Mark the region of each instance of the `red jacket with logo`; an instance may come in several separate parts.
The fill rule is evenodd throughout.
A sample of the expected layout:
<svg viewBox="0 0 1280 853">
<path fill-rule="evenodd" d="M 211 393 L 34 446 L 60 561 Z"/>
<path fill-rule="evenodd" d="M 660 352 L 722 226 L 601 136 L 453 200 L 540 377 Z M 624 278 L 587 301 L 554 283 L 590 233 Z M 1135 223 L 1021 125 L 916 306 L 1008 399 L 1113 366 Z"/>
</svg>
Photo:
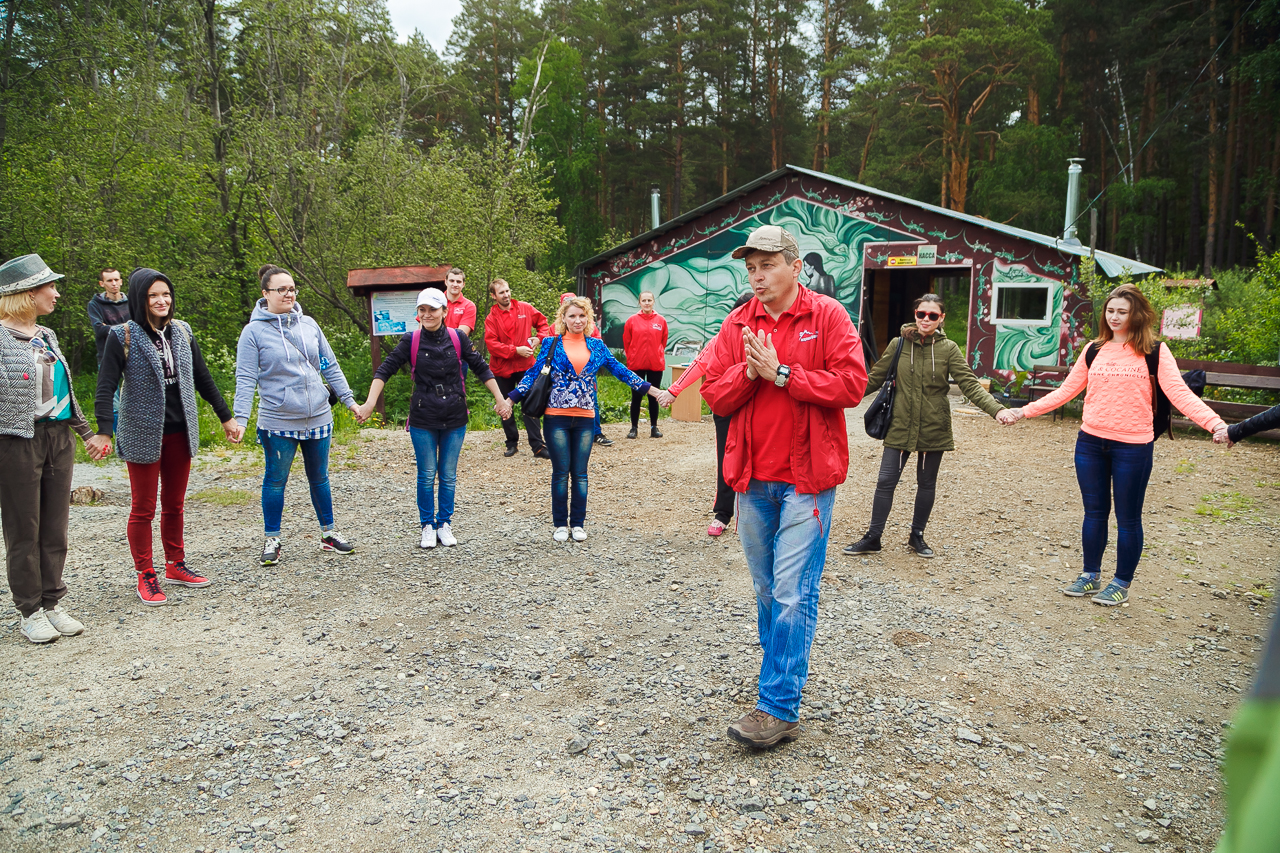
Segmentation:
<svg viewBox="0 0 1280 853">
<path fill-rule="evenodd" d="M 495 376 L 512 376 L 533 366 L 540 341 L 550 335 L 548 323 L 544 315 L 530 304 L 512 299 L 510 309 L 504 310 L 495 303 L 485 319 L 484 339 L 490 360 L 490 367 Z M 530 346 L 529 339 L 532 335 L 538 341 L 532 346 L 533 354 L 525 357 L 518 356 L 515 351 L 517 346 Z"/>
<path fill-rule="evenodd" d="M 656 312 L 648 314 L 639 312 L 628 319 L 624 325 L 623 334 L 623 347 L 627 360 L 627 366 L 632 370 L 660 371 L 665 369 L 665 350 L 668 339 L 668 330 L 666 320 Z"/>
<path fill-rule="evenodd" d="M 460 294 L 457 301 L 447 303 L 444 324 L 448 328 L 456 329 L 465 324 L 470 330 L 474 331 L 477 319 L 477 309 L 475 303 Z"/>
<path fill-rule="evenodd" d="M 800 286 L 793 310 L 796 315 L 792 328 L 797 338 L 786 345 L 791 375 L 786 386 L 793 406 L 793 431 L 788 435 L 777 435 L 775 440 L 789 443 L 791 468 L 797 492 L 815 494 L 842 483 L 847 477 L 849 456 L 844 410 L 860 404 L 868 379 L 859 336 L 842 304 Z M 752 477 L 751 419 L 758 417 L 769 418 L 769 411 L 756 409 L 754 396 L 761 379 L 747 378 L 742 332 L 761 304 L 754 299 L 730 313 L 708 347 L 701 393 L 715 414 L 732 417 L 723 462 L 724 480 L 737 492 L 746 492 Z"/>
</svg>

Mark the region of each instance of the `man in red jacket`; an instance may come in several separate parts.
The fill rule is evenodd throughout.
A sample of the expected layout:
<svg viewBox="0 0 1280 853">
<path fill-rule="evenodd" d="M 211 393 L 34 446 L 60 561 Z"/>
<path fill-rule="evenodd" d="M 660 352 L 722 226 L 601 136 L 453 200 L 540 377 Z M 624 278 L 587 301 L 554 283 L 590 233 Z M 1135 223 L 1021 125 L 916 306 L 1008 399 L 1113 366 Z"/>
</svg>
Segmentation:
<svg viewBox="0 0 1280 853">
<path fill-rule="evenodd" d="M 640 311 L 625 321 L 623 332 L 623 346 L 628 368 L 650 383 L 661 387 L 665 366 L 665 351 L 668 339 L 668 328 L 665 319 L 654 310 L 656 296 L 650 291 L 643 291 L 638 298 Z M 641 399 L 647 395 L 633 391 L 630 410 L 631 426 L 627 439 L 637 439 Z M 662 434 L 657 427 L 658 411 L 658 400 L 649 395 L 650 434 L 652 438 L 661 438 Z"/>
<path fill-rule="evenodd" d="M 465 273 L 460 267 L 452 267 L 446 275 L 445 288 L 447 303 L 444 324 L 447 328 L 452 328 L 463 332 L 469 336 L 476 326 L 477 312 L 476 304 L 461 294 L 465 286 Z"/>
<path fill-rule="evenodd" d="M 486 319 L 484 333 L 485 344 L 490 358 L 490 366 L 502 394 L 505 398 L 522 380 L 526 371 L 533 366 L 537 349 L 542 339 L 550 335 L 548 323 L 544 315 L 530 304 L 512 299 L 509 283 L 499 278 L 492 282 L 489 289 L 494 304 Z M 549 459 L 538 418 L 522 413 L 528 442 L 535 457 Z M 506 440 L 505 457 L 516 455 L 519 435 L 513 414 L 502 422 Z"/>
<path fill-rule="evenodd" d="M 816 623 L 820 579 L 825 563 L 835 488 L 846 479 L 849 457 L 843 410 L 860 403 L 868 380 L 859 337 L 844 307 L 830 297 L 819 295 L 798 284 L 802 266 L 798 244 L 788 232 L 777 226 L 758 227 L 732 256 L 744 260 L 754 299 L 731 312 L 708 347 L 702 393 L 715 415 L 731 416 L 723 467 L 724 479 L 738 495 L 738 528 L 757 598 L 759 640 L 763 653 L 756 708 L 728 728 L 729 737 L 753 747 L 769 747 L 799 736 L 798 714 Z"/>
</svg>

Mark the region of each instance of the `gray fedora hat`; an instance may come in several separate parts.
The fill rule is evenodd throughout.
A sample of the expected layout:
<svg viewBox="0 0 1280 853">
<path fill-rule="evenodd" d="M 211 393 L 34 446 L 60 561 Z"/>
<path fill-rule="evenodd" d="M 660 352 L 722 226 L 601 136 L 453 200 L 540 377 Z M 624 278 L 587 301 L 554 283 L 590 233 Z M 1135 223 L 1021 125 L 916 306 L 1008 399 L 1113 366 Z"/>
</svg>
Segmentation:
<svg viewBox="0 0 1280 853">
<path fill-rule="evenodd" d="M 65 277 L 61 274 L 54 273 L 38 254 L 28 254 L 9 260 L 0 266 L 0 296 L 26 291 Z"/>
</svg>

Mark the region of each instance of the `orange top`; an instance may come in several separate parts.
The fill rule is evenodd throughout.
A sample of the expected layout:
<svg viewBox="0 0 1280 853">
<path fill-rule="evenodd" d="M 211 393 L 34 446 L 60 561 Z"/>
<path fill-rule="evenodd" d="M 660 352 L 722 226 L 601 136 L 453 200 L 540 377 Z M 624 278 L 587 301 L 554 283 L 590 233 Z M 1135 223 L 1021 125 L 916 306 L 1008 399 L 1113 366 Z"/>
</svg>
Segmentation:
<svg viewBox="0 0 1280 853">
<path fill-rule="evenodd" d="M 584 335 L 580 334 L 574 335 L 566 332 L 562 337 L 561 342 L 565 353 L 577 373 L 581 374 L 590 359 L 590 352 L 585 342 Z M 556 415 L 594 418 L 594 410 L 589 408 L 561 408 L 547 407 L 545 415 Z"/>
<path fill-rule="evenodd" d="M 1128 443 L 1144 444 L 1153 441 L 1152 394 L 1145 357 L 1127 345 L 1111 340 L 1101 346 L 1090 368 L 1083 352 L 1060 387 L 1046 396 L 1023 407 L 1022 412 L 1028 417 L 1035 417 L 1058 408 L 1075 397 L 1086 386 L 1082 424 L 1082 431 L 1100 438 Z M 1223 420 L 1186 386 L 1178 370 L 1175 358 L 1164 343 L 1159 343 L 1160 353 L 1157 381 L 1174 408 L 1211 433 L 1224 424 Z"/>
</svg>

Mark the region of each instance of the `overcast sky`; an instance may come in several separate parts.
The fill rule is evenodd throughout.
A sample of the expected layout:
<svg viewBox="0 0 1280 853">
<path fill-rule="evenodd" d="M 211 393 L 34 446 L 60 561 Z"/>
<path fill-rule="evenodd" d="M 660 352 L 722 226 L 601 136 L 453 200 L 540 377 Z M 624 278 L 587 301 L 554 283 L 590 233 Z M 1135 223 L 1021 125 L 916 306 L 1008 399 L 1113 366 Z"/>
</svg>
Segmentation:
<svg viewBox="0 0 1280 853">
<path fill-rule="evenodd" d="M 452 19 L 460 12 L 461 0 L 387 0 L 391 19 L 397 31 L 400 41 L 406 41 L 415 29 L 420 30 L 437 54 L 443 54 L 447 41 L 452 29 Z"/>
</svg>

